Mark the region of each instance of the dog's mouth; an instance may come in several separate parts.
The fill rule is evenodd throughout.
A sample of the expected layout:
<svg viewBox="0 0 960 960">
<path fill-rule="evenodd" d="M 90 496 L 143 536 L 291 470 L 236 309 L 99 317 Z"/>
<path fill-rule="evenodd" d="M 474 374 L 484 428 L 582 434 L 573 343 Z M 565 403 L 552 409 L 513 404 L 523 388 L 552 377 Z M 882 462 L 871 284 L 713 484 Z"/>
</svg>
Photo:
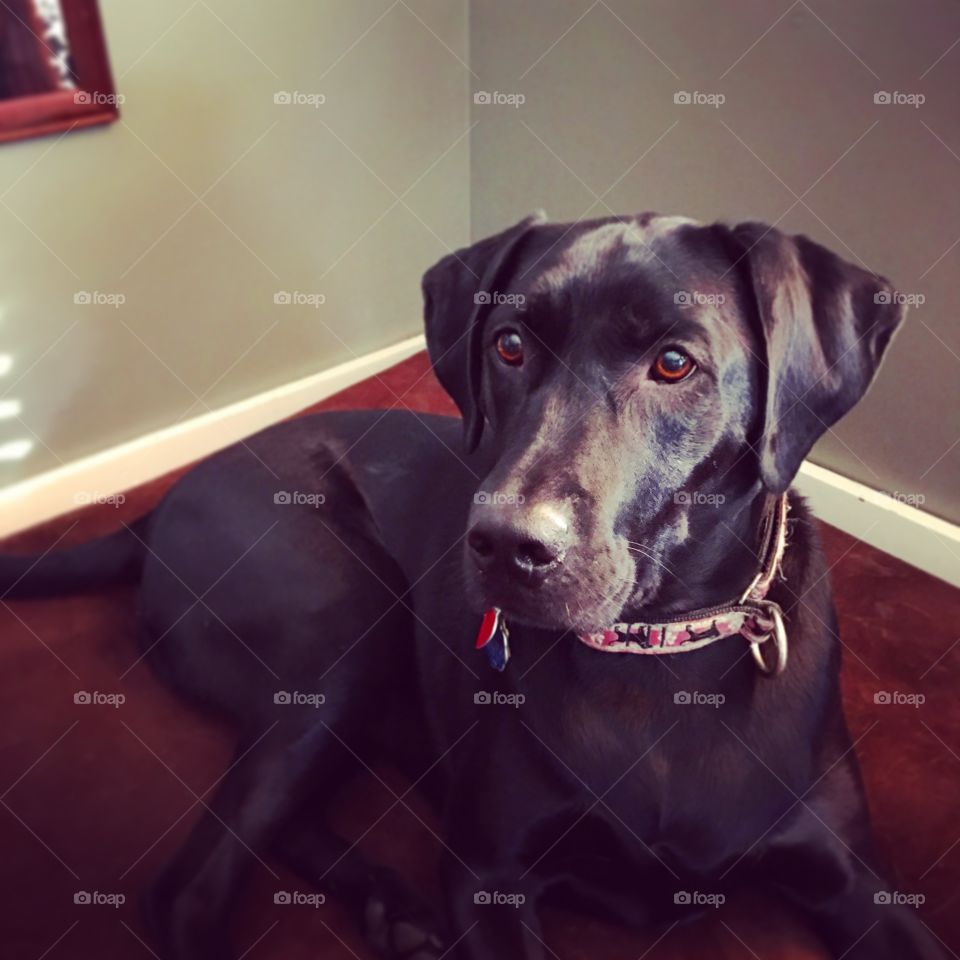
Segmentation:
<svg viewBox="0 0 960 960">
<path fill-rule="evenodd" d="M 647 554 L 642 560 L 630 550 L 630 541 L 624 537 L 613 536 L 592 542 L 574 543 L 548 563 L 521 563 L 501 554 L 492 561 L 477 549 L 478 544 L 465 544 L 464 567 L 468 598 L 478 617 L 491 608 L 501 609 L 505 622 L 557 633 L 589 634 L 608 629 L 613 624 L 640 619 L 637 614 L 654 599 L 661 585 L 663 567 Z"/>
<path fill-rule="evenodd" d="M 577 635 L 594 633 L 632 616 L 634 611 L 640 609 L 644 592 L 632 589 L 633 584 L 622 584 L 609 595 L 595 596 L 584 596 L 576 591 L 557 591 L 544 587 L 531 589 L 522 584 L 487 584 L 480 577 L 471 593 L 475 600 L 473 605 L 478 617 L 491 608 L 499 609 L 507 623 L 536 629 Z"/>
</svg>

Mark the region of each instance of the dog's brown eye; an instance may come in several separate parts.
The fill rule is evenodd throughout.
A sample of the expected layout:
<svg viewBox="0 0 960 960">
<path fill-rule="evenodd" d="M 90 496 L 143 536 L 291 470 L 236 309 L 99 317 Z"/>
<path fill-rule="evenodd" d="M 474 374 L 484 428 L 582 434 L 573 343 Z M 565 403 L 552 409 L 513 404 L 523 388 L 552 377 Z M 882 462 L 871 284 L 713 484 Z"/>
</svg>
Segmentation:
<svg viewBox="0 0 960 960">
<path fill-rule="evenodd" d="M 497 338 L 496 343 L 497 353 L 502 361 L 510 365 L 520 365 L 523 360 L 523 344 L 520 336 L 515 330 L 508 330 L 500 333 Z"/>
<path fill-rule="evenodd" d="M 663 350 L 658 354 L 652 372 L 654 378 L 664 382 L 678 382 L 684 379 L 692 373 L 696 366 L 692 358 L 681 350 L 676 348 L 668 348 Z"/>
</svg>

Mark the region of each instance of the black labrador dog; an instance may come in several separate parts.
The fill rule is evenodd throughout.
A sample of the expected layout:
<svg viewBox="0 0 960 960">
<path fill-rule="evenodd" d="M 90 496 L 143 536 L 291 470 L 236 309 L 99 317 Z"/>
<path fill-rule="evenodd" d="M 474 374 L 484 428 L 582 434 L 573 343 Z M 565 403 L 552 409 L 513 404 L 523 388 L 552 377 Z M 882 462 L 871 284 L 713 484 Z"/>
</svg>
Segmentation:
<svg viewBox="0 0 960 960">
<path fill-rule="evenodd" d="M 945 956 L 913 909 L 891 902 L 872 847 L 861 779 L 839 700 L 840 647 L 825 566 L 809 511 L 788 487 L 812 444 L 866 392 L 903 312 L 887 281 L 843 261 L 816 243 L 757 223 L 704 225 L 682 218 L 645 215 L 561 225 L 537 216 L 440 260 L 424 277 L 426 335 L 433 367 L 464 419 L 378 411 L 316 415 L 275 426 L 206 460 L 175 486 L 152 515 L 105 539 L 35 558 L 3 557 L 0 586 L 21 597 L 128 580 L 139 580 L 144 654 L 182 696 L 229 717 L 240 733 L 237 755 L 207 811 L 150 894 L 147 913 L 162 956 L 176 960 L 228 958 L 228 911 L 245 873 L 257 859 L 274 858 L 350 904 L 378 951 L 387 958 L 544 958 L 538 906 L 551 899 L 630 924 L 665 927 L 697 914 L 736 884 L 776 886 L 814 926 L 834 958 L 904 960 Z M 438 806 L 443 824 L 445 905 L 435 911 L 394 872 L 370 862 L 325 824 L 324 808 L 345 778 L 387 756 Z"/>
</svg>

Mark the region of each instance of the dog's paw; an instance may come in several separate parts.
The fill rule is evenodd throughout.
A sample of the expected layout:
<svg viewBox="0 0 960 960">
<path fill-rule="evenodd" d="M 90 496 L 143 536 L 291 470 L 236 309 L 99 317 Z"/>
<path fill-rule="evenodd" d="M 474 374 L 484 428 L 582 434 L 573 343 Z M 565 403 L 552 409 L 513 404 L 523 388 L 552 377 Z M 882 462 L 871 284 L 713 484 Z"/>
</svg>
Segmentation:
<svg viewBox="0 0 960 960">
<path fill-rule="evenodd" d="M 435 925 L 425 910 L 418 907 L 390 910 L 381 898 L 373 895 L 367 902 L 364 913 L 365 936 L 374 947 L 386 960 L 435 960 L 442 955 L 444 945 L 435 931 Z"/>
</svg>

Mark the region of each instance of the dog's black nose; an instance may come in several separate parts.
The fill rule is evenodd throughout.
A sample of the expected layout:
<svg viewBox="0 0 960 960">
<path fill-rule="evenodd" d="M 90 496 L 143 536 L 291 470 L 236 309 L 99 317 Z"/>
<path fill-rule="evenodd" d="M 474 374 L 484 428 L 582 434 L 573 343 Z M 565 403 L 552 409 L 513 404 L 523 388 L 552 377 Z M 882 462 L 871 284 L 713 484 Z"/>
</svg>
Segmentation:
<svg viewBox="0 0 960 960">
<path fill-rule="evenodd" d="M 476 562 L 481 569 L 488 570 L 498 566 L 505 573 L 520 572 L 529 580 L 541 580 L 561 558 L 568 542 L 569 525 L 563 510 L 551 504 L 541 503 L 531 507 L 512 505 L 485 505 L 478 515 L 468 534 L 468 544 Z"/>
</svg>

